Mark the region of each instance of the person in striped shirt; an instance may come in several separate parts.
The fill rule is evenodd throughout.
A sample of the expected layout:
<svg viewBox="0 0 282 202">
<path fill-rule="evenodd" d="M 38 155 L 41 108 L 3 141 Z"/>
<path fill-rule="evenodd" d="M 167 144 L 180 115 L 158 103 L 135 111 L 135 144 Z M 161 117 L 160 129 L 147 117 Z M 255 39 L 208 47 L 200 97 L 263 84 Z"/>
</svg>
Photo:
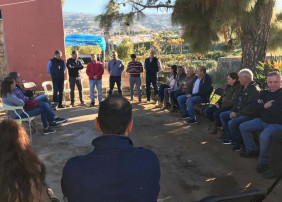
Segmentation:
<svg viewBox="0 0 282 202">
<path fill-rule="evenodd" d="M 136 56 L 137 55 L 133 54 L 131 56 L 132 61 L 128 63 L 128 66 L 126 71 L 129 73 L 130 77 L 129 82 L 130 80 L 130 91 L 131 101 L 133 101 L 134 95 L 134 87 L 136 84 L 136 86 L 138 90 L 138 98 L 140 103 L 141 101 L 142 94 L 141 89 L 141 82 L 140 73 L 143 72 L 143 67 L 141 62 L 136 61 Z"/>
</svg>

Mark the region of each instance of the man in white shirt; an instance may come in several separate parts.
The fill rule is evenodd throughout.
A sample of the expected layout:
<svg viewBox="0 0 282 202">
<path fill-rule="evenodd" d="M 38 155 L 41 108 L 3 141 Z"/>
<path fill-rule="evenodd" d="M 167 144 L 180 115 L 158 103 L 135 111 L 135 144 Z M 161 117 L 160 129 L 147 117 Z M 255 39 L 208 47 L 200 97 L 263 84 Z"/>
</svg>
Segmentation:
<svg viewBox="0 0 282 202">
<path fill-rule="evenodd" d="M 197 123 L 194 106 L 196 104 L 206 102 L 204 103 L 208 103 L 210 98 L 210 95 L 212 91 L 212 82 L 211 77 L 207 74 L 206 73 L 206 68 L 203 66 L 198 66 L 197 71 L 197 78 L 194 84 L 192 91 L 186 95 L 179 96 L 177 99 L 181 112 L 183 119 L 188 120 L 189 118 L 188 124 L 193 124 Z"/>
</svg>

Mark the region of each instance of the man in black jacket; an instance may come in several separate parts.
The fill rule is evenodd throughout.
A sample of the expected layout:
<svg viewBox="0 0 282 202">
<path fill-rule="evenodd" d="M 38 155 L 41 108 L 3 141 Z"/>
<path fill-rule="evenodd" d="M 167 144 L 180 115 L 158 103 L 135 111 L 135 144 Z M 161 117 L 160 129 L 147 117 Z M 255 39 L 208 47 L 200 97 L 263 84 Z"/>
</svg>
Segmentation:
<svg viewBox="0 0 282 202">
<path fill-rule="evenodd" d="M 255 117 L 256 113 L 252 106 L 253 102 L 256 100 L 259 95 L 260 89 L 257 84 L 253 80 L 253 74 L 251 70 L 247 69 L 243 69 L 238 73 L 239 77 L 239 81 L 242 86 L 241 90 L 238 93 L 236 101 L 232 110 L 223 112 L 220 114 L 220 118 L 226 138 L 223 142 L 223 144 L 233 144 L 232 151 L 241 151 L 242 147 L 242 137 L 239 128 L 240 124 L 249 120 Z"/>
<path fill-rule="evenodd" d="M 197 71 L 197 77 L 192 89 L 187 95 L 182 95 L 177 98 L 183 119 L 189 119 L 188 124 L 193 124 L 197 123 L 194 106 L 199 103 L 204 103 L 202 102 L 208 103 L 210 99 L 210 95 L 212 92 L 212 80 L 210 76 L 206 73 L 206 68 L 203 66 L 198 66 Z"/>
<path fill-rule="evenodd" d="M 257 172 L 262 172 L 266 171 L 268 165 L 269 151 L 269 147 L 272 135 L 276 132 L 282 132 L 282 96 L 281 81 L 281 77 L 280 73 L 276 72 L 270 72 L 267 78 L 268 89 L 261 92 L 257 100 L 253 104 L 254 110 L 259 111 L 261 115 L 261 118 L 257 118 L 246 122 L 240 125 L 240 129 L 244 142 L 246 148 L 246 152 L 240 154 L 243 157 L 257 157 L 259 154 L 259 163 L 257 167 Z M 262 131 L 260 135 L 260 153 L 254 141 L 252 132 L 256 131 Z"/>
<path fill-rule="evenodd" d="M 70 91 L 71 99 L 71 104 L 74 108 L 74 93 L 75 85 L 77 86 L 79 93 L 80 101 L 82 105 L 84 104 L 82 90 L 81 76 L 80 73 L 83 68 L 84 68 L 82 64 L 81 60 L 78 59 L 78 52 L 76 51 L 72 51 L 72 58 L 69 58 L 67 62 L 67 66 L 69 75 L 69 81 L 70 87 L 71 93 Z"/>
<path fill-rule="evenodd" d="M 55 52 L 55 56 L 54 58 L 49 60 L 47 68 L 47 72 L 51 75 L 53 86 L 53 101 L 55 104 L 56 106 L 58 103 L 58 108 L 64 108 L 66 107 L 62 105 L 62 99 L 64 87 L 64 81 L 65 67 L 65 63 L 63 59 L 62 61 L 62 53 L 60 50 L 56 50 Z M 58 91 L 59 93 L 59 99 L 58 96 Z"/>
</svg>

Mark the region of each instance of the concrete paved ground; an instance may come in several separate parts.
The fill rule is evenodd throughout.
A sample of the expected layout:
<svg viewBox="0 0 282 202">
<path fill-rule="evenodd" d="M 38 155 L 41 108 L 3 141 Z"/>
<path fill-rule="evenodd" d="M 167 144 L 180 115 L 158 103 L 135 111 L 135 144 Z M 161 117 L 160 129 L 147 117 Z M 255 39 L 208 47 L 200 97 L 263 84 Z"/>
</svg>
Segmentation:
<svg viewBox="0 0 282 202">
<path fill-rule="evenodd" d="M 133 106 L 133 113 L 134 125 L 131 137 L 135 145 L 145 147 L 153 150 L 159 156 L 161 168 L 161 189 L 158 201 L 178 202 L 195 201 L 209 195 L 224 194 L 239 192 L 244 190 L 257 189 L 266 190 L 273 182 L 273 180 L 266 180 L 254 171 L 257 163 L 257 159 L 247 159 L 241 158 L 237 152 L 232 152 L 230 145 L 223 145 L 214 137 L 207 132 L 208 123 L 204 123 L 190 127 L 180 120 L 178 114 L 172 114 L 166 111 L 155 109 L 153 104 L 135 104 Z M 42 131 L 42 125 L 38 119 L 38 134 L 33 137 L 33 146 L 39 156 L 43 161 L 47 168 L 47 182 L 51 184 L 56 194 L 62 199 L 60 184 L 63 166 L 70 157 L 78 155 L 82 155 L 90 152 L 93 148 L 91 144 L 92 140 L 99 135 L 94 126 L 94 119 L 97 115 L 97 107 L 91 109 L 87 107 L 78 107 L 59 110 L 55 113 L 62 117 L 68 117 L 69 121 L 59 128 L 56 134 L 45 136 L 41 135 Z M 281 182 L 266 201 L 270 201 L 277 202 L 282 200 Z"/>
</svg>

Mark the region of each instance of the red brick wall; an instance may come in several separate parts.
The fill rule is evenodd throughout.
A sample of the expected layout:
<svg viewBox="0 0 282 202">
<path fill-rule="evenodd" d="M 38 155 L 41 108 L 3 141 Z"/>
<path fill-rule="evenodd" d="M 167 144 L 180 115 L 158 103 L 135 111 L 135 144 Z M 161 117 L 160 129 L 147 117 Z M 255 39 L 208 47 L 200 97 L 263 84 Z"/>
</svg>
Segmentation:
<svg viewBox="0 0 282 202">
<path fill-rule="evenodd" d="M 37 87 L 41 89 L 41 84 L 43 81 L 50 80 L 50 75 L 46 72 L 48 60 L 54 56 L 54 51 L 58 49 L 63 52 L 63 56 L 65 55 L 64 46 L 64 33 L 61 0 L 0 0 L 0 9 L 2 10 L 2 14 L 4 26 L 4 35 L 6 46 L 9 72 L 15 71 L 19 72 L 24 80 L 28 81 L 32 81 L 36 83 Z"/>
</svg>

